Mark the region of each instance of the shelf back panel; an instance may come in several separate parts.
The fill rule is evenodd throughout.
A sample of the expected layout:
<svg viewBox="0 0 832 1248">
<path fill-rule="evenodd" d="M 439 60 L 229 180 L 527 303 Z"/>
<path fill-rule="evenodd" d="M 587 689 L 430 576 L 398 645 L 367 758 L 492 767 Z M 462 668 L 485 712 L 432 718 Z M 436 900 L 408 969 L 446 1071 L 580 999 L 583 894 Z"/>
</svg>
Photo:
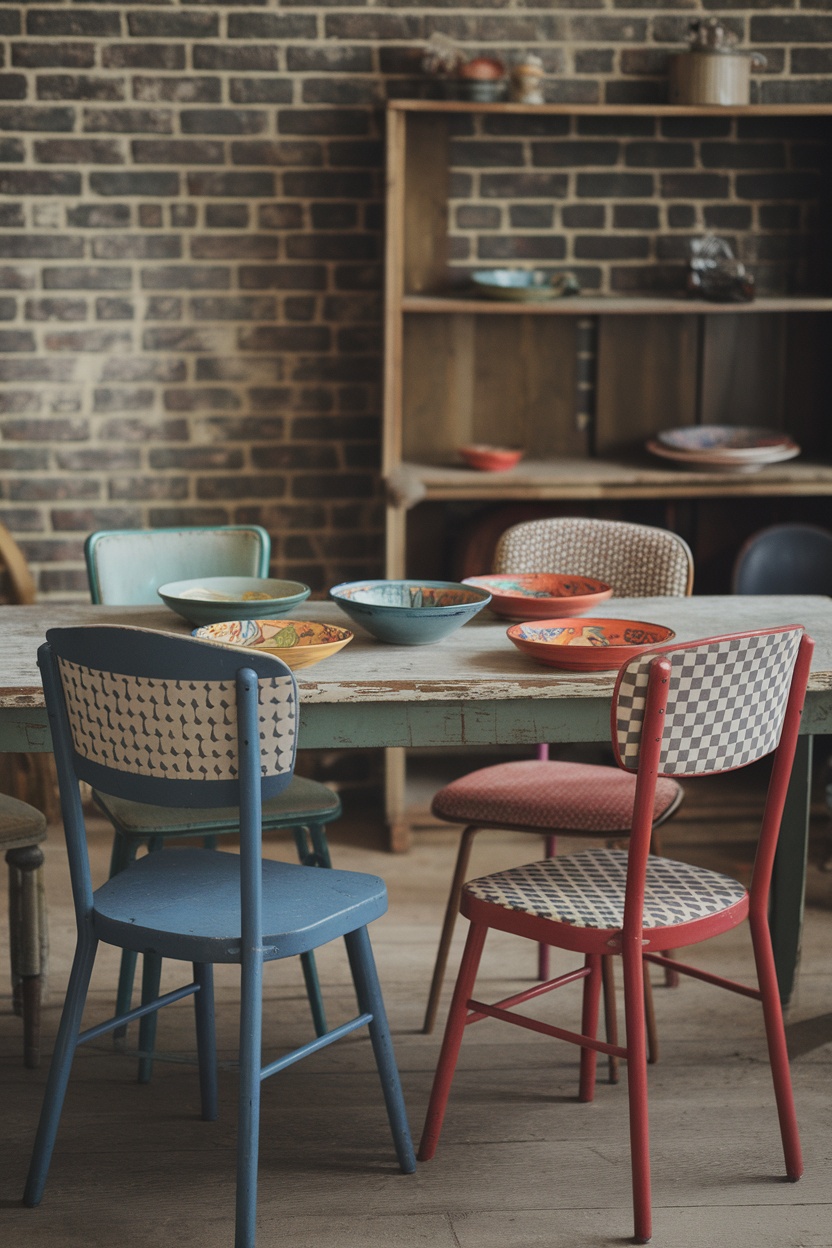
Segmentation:
<svg viewBox="0 0 832 1248">
<path fill-rule="evenodd" d="M 470 442 L 523 446 L 529 459 L 587 453 L 586 434 L 577 428 L 575 416 L 576 374 L 575 322 L 572 318 L 494 317 L 420 315 L 404 318 L 403 453 L 406 460 L 434 464 L 455 463 L 457 447 Z"/>
<path fill-rule="evenodd" d="M 405 140 L 404 234 L 404 289 L 412 294 L 439 291 L 446 285 L 448 274 L 448 201 L 449 173 L 447 121 L 441 116 L 410 117 Z"/>
</svg>

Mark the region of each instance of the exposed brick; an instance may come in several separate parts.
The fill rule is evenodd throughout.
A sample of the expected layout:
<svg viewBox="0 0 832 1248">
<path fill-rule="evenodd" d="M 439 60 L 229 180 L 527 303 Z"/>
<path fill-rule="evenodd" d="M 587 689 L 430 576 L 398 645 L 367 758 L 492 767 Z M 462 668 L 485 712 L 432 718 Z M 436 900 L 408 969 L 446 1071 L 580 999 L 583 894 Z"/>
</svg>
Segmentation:
<svg viewBox="0 0 832 1248">
<path fill-rule="evenodd" d="M 4 440 L 13 441 L 49 443 L 71 441 L 88 441 L 90 432 L 89 423 L 85 420 L 74 421 L 58 419 L 52 420 L 28 418 L 24 420 L 1 420 L 0 427 Z"/>
<path fill-rule="evenodd" d="M 290 236 L 286 239 L 286 254 L 288 259 L 371 259 L 377 257 L 379 242 L 377 236 L 358 233 L 321 233 L 315 234 L 304 233 Z"/>
<path fill-rule="evenodd" d="M 629 173 L 579 173 L 577 177 L 577 192 L 580 197 L 591 198 L 617 199 L 622 198 L 650 198 L 655 190 L 652 175 Z"/>
<path fill-rule="evenodd" d="M 151 11 L 134 11 L 127 14 L 129 36 L 138 38 L 169 39 L 183 38 L 188 39 L 217 38 L 219 34 L 219 18 L 217 14 L 188 11 L 170 12 L 155 9 Z"/>
<path fill-rule="evenodd" d="M 184 442 L 188 437 L 187 421 L 181 420 L 161 420 L 157 418 L 116 417 L 100 425 L 99 434 L 103 440 L 134 442 L 141 443 L 164 441 Z"/>
<path fill-rule="evenodd" d="M 37 77 L 36 88 L 37 98 L 41 100 L 96 100 L 117 101 L 125 98 L 125 90 L 123 82 L 119 79 L 86 75 L 68 74 L 42 75 Z"/>
<path fill-rule="evenodd" d="M 108 13 L 93 9 L 72 9 L 32 7 L 26 13 L 25 31 L 28 35 L 50 37 L 60 36 L 81 37 L 85 36 L 100 37 L 117 36 L 121 34 L 121 18 L 118 12 Z"/>
<path fill-rule="evenodd" d="M 554 221 L 554 210 L 552 206 L 532 204 L 534 205 L 511 205 L 509 211 L 509 221 L 512 228 L 518 229 L 551 229 Z M 492 224 L 491 228 L 496 228 L 499 224 L 499 214 L 492 209 L 498 220 Z M 460 210 L 458 217 L 465 210 Z M 477 228 L 474 222 L 472 228 Z M 476 208 L 470 211 L 475 212 Z M 486 207 L 485 212 L 489 211 Z"/>
<path fill-rule="evenodd" d="M 87 132 L 113 132 L 130 134 L 143 133 L 168 134 L 173 132 L 173 113 L 167 109 L 141 109 L 127 107 L 115 109 L 101 109 L 85 108 L 83 114 L 83 129 Z"/>
<path fill-rule="evenodd" d="M 280 68 L 278 47 L 260 44 L 235 46 L 226 44 L 221 46 L 217 45 L 196 45 L 193 49 L 193 67 L 198 70 L 203 69 L 223 71 L 269 71 L 278 72 Z"/>
<path fill-rule="evenodd" d="M 25 99 L 27 94 L 27 80 L 24 74 L 0 73 L 0 99 Z"/>
<path fill-rule="evenodd" d="M 132 278 L 131 271 L 127 268 L 88 266 L 76 267 L 50 267 L 43 270 L 43 284 L 46 289 L 81 289 L 100 290 L 125 289 L 130 287 Z"/>
<path fill-rule="evenodd" d="M 195 320 L 219 320 L 223 321 L 254 320 L 270 321 L 276 318 L 277 308 L 276 299 L 260 296 L 240 296 L 232 298 L 215 297 L 209 298 L 191 298 L 189 307 Z"/>
<path fill-rule="evenodd" d="M 145 229 L 161 229 L 164 221 L 162 205 L 152 204 L 141 204 L 138 209 L 139 225 Z"/>
<path fill-rule="evenodd" d="M 275 259 L 278 248 L 277 239 L 270 235 L 240 234 L 228 235 L 204 235 L 191 239 L 191 251 L 193 259 Z"/>
<path fill-rule="evenodd" d="M 324 135 L 345 134 L 366 134 L 369 130 L 369 119 L 365 112 L 357 110 L 303 109 L 279 109 L 277 118 L 278 130 L 286 134 Z"/>
<path fill-rule="evenodd" d="M 735 181 L 737 198 L 782 200 L 795 199 L 805 199 L 817 193 L 819 185 L 818 179 L 814 174 L 792 172 L 749 174 L 738 174 Z"/>
<path fill-rule="evenodd" d="M 371 173 L 363 171 L 349 172 L 351 173 L 321 171 L 319 172 L 288 172 L 283 175 L 283 185 L 284 193 L 290 196 L 318 198 L 352 198 L 363 199 L 372 194 L 373 186 Z"/>
<path fill-rule="evenodd" d="M 276 265 L 240 266 L 239 273 L 240 286 L 244 289 L 315 290 L 326 290 L 327 280 L 326 269 L 321 265 L 287 265 Z"/>
<path fill-rule="evenodd" d="M 271 197 L 275 195 L 275 177 L 272 173 L 246 172 L 218 173 L 186 173 L 187 192 L 193 196 L 203 197 L 207 196 L 222 197 L 256 198 Z"/>
<path fill-rule="evenodd" d="M 210 228 L 223 228 L 244 229 L 248 228 L 250 217 L 250 212 L 248 204 L 207 204 L 205 212 L 205 225 Z"/>
<path fill-rule="evenodd" d="M 330 230 L 328 229 L 347 230 L 355 229 L 358 224 L 358 214 L 357 205 L 350 203 L 334 203 L 327 202 L 319 204 L 312 204 L 310 208 L 311 221 L 314 229 Z M 302 223 L 302 217 L 292 226 L 288 226 L 282 228 L 298 228 Z"/>
<path fill-rule="evenodd" d="M 95 313 L 97 321 L 115 321 L 132 320 L 135 316 L 135 305 L 131 300 L 122 298 L 100 297 L 95 300 Z"/>
<path fill-rule="evenodd" d="M 132 79 L 132 89 L 134 100 L 145 103 L 169 102 L 182 103 L 205 103 L 218 102 L 221 98 L 221 80 L 214 77 L 179 77 L 173 78 L 137 76 Z"/>
<path fill-rule="evenodd" d="M 750 44 L 763 43 L 805 44 L 832 42 L 832 16 L 808 15 L 751 15 L 749 27 Z"/>
<path fill-rule="evenodd" d="M 179 258 L 182 250 L 182 241 L 178 235 L 156 234 L 120 234 L 116 235 L 100 235 L 92 241 L 92 258 L 97 259 L 160 259 Z"/>
<path fill-rule="evenodd" d="M 145 319 L 169 321 L 181 320 L 183 316 L 184 301 L 180 298 L 171 296 L 153 296 L 147 299 L 145 310 Z"/>
<path fill-rule="evenodd" d="M 229 289 L 231 282 L 230 269 L 220 266 L 184 265 L 141 269 L 140 280 L 142 288 L 151 290 L 166 289 Z"/>
<path fill-rule="evenodd" d="M 112 500 L 182 500 L 189 496 L 189 479 L 185 476 L 168 477 L 143 475 L 126 477 L 109 477 L 107 484 L 107 497 Z"/>
<path fill-rule="evenodd" d="M 41 450 L 10 448 L 0 448 L 0 471 L 7 472 L 42 472 L 48 468 L 50 456 L 48 450 Z"/>
<path fill-rule="evenodd" d="M 603 229 L 606 222 L 606 209 L 605 205 L 575 204 L 563 206 L 561 213 L 561 219 L 565 228 L 573 229 L 577 228 L 584 229 Z"/>
<path fill-rule="evenodd" d="M 784 143 L 716 142 L 703 142 L 700 149 L 702 165 L 707 168 L 750 169 L 784 168 L 786 164 L 786 151 Z"/>
<path fill-rule="evenodd" d="M 517 199 L 534 198 L 564 198 L 568 191 L 568 177 L 564 174 L 527 173 L 487 173 L 482 175 L 480 185 L 481 194 L 485 198 Z"/>
<path fill-rule="evenodd" d="M 186 448 L 150 450 L 149 463 L 153 470 L 164 471 L 172 469 L 190 473 L 192 472 L 217 470 L 226 472 L 244 468 L 244 457 L 241 449 L 233 449 L 216 446 L 203 446 Z M 262 466 L 267 467 L 275 466 L 263 461 Z"/>
<path fill-rule="evenodd" d="M 354 105 L 372 105 L 377 102 L 377 86 L 373 79 L 367 78 L 350 79 L 329 77 L 318 79 L 308 79 L 303 82 L 302 91 L 303 102 L 309 104 Z"/>
<path fill-rule="evenodd" d="M 35 169 L 8 171 L 0 170 L 0 194 L 15 195 L 55 195 L 65 197 L 78 196 L 81 191 L 81 177 L 79 173 L 64 171 L 56 171 L 48 172 Z"/>
<path fill-rule="evenodd" d="M 0 141 L 0 162 L 22 162 L 25 158 L 25 149 L 20 139 L 2 138 Z"/>
<path fill-rule="evenodd" d="M 33 147 L 36 160 L 45 164 L 123 164 L 125 160 L 124 150 L 121 144 L 113 140 L 71 139 L 64 139 L 36 140 Z"/>
<path fill-rule="evenodd" d="M 80 321 L 85 320 L 88 314 L 88 308 L 87 301 L 82 299 L 58 298 L 26 299 L 24 313 L 26 320 L 39 321 Z"/>
<path fill-rule="evenodd" d="M 540 166 L 581 167 L 615 165 L 619 158 L 619 144 L 612 142 L 599 142 L 571 141 L 569 142 L 536 142 L 531 145 L 533 165 Z"/>
<path fill-rule="evenodd" d="M 76 508 L 53 509 L 49 515 L 53 529 L 58 532 L 80 532 L 85 534 L 101 529 L 141 527 L 141 513 L 136 509 L 106 507 Z"/>
<path fill-rule="evenodd" d="M 183 133 L 230 134 L 261 134 L 267 127 L 268 116 L 263 110 L 215 108 L 205 109 L 182 110 L 180 114 L 180 125 Z"/>
<path fill-rule="evenodd" d="M 512 234 L 510 235 L 487 235 L 479 239 L 477 247 L 477 257 L 484 260 L 515 260 L 536 259 L 560 260 L 566 256 L 566 244 L 563 237 L 552 235 L 528 235 Z"/>
<path fill-rule="evenodd" d="M 132 40 L 131 42 L 105 45 L 101 48 L 101 61 L 104 68 L 123 69 L 150 69 L 183 70 L 186 65 L 186 50 L 184 44 L 162 43 L 142 43 Z"/>
<path fill-rule="evenodd" d="M 3 228 L 22 228 L 25 224 L 25 219 L 22 205 L 5 203 L 7 204 L 0 204 L 0 225 Z"/>
<path fill-rule="evenodd" d="M 0 321 L 11 321 L 16 319 L 17 311 L 17 300 L 13 297 L 0 297 Z"/>
<path fill-rule="evenodd" d="M 679 229 L 692 229 L 696 222 L 696 209 L 693 205 L 687 204 L 672 204 L 668 206 L 667 212 L 668 224 L 670 228 Z"/>
<path fill-rule="evenodd" d="M 56 107 L 51 108 L 23 105 L 5 105 L 0 108 L 0 129 L 6 130 L 43 131 L 65 132 L 73 129 L 75 118 L 75 112 L 72 108 Z"/>
<path fill-rule="evenodd" d="M 95 479 L 83 479 L 74 474 L 51 477 L 42 474 L 36 478 L 20 478 L 10 481 L 8 487 L 8 498 L 13 501 L 54 501 L 68 499 L 98 499 L 101 495 L 101 483 Z"/>
<path fill-rule="evenodd" d="M 83 450 L 59 451 L 55 457 L 56 466 L 65 472 L 76 473 L 80 472 L 103 473 L 114 471 L 138 471 L 141 467 L 141 454 L 138 449 L 128 448 L 108 449 L 96 448 Z"/>
<path fill-rule="evenodd" d="M 290 47 L 287 51 L 287 67 L 290 72 L 305 73 L 311 72 L 352 73 L 370 73 L 373 69 L 372 51 L 369 47 L 344 45 L 340 44 L 327 44 L 310 47 Z"/>
<path fill-rule="evenodd" d="M 242 78 L 232 77 L 229 81 L 229 97 L 232 103 L 248 104 L 259 103 L 272 103 L 283 104 L 290 103 L 293 97 L 293 88 L 291 79 L 271 76 L 267 78 Z"/>
<path fill-rule="evenodd" d="M 657 204 L 631 204 L 613 205 L 613 229 L 655 231 L 659 226 L 659 209 Z"/>
<path fill-rule="evenodd" d="M 0 256 L 43 259 L 56 258 L 82 258 L 84 250 L 83 240 L 71 236 L 24 234 L 0 234 Z M 0 172 L 0 186 L 4 176 Z"/>
<path fill-rule="evenodd" d="M 730 189 L 729 178 L 720 175 L 705 173 L 679 173 L 662 175 L 660 180 L 662 197 L 669 198 L 717 199 L 727 197 Z"/>
<path fill-rule="evenodd" d="M 174 196 L 179 193 L 180 181 L 178 173 L 157 172 L 151 173 L 126 171 L 117 173 L 91 173 L 89 179 L 90 189 L 103 196 Z"/>
<path fill-rule="evenodd" d="M 329 350 L 331 343 L 331 329 L 327 326 L 265 326 L 256 328 L 238 330 L 237 343 L 239 350 L 262 351 L 313 352 Z"/>
<path fill-rule="evenodd" d="M 716 205 L 706 205 L 703 210 L 703 219 L 707 228 L 717 230 L 747 230 L 751 228 L 752 222 L 751 208 L 745 205 L 729 204 L 720 204 Z"/>
<path fill-rule="evenodd" d="M 172 139 L 150 140 L 132 140 L 131 147 L 134 163 L 160 165 L 170 164 L 181 165 L 223 165 L 225 157 L 223 143 L 204 140 L 182 140 Z"/>
<path fill-rule="evenodd" d="M 55 43 L 41 42 L 14 42 L 11 47 L 11 65 L 23 68 L 65 67 L 70 68 L 92 68 L 95 63 L 95 44 L 75 42 L 69 44 L 62 42 Z"/>
<path fill-rule="evenodd" d="M 198 499 L 233 500 L 260 498 L 270 499 L 283 496 L 286 492 L 286 477 L 272 474 L 248 474 L 238 473 L 231 477 L 206 477 L 197 481 L 196 494 Z"/>
<path fill-rule="evenodd" d="M 323 150 L 320 143 L 291 141 L 260 140 L 235 142 L 231 144 L 231 162 L 236 165 L 297 166 L 304 167 L 319 166 L 323 164 Z"/>
<path fill-rule="evenodd" d="M 65 331 L 61 333 L 49 333 L 44 336 L 44 345 L 47 351 L 80 353 L 87 352 L 99 353 L 108 352 L 116 353 L 131 346 L 131 338 L 127 332 L 93 329 L 88 329 L 81 331 Z"/>
<path fill-rule="evenodd" d="M 693 167 L 695 163 L 695 151 L 692 143 L 667 142 L 633 142 L 624 144 L 624 161 L 627 166 L 653 168 L 686 168 Z"/>
</svg>

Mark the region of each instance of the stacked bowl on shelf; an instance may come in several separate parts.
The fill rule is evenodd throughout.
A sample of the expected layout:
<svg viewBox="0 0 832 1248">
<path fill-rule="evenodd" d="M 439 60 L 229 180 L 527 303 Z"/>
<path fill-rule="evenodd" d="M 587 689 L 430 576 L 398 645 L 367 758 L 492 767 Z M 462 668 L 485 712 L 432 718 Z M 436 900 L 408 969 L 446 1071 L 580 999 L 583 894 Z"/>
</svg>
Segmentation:
<svg viewBox="0 0 832 1248">
<path fill-rule="evenodd" d="M 800 454 L 801 447 L 787 434 L 773 429 L 740 426 L 696 425 L 660 431 L 645 444 L 652 454 L 671 461 L 679 466 L 699 470 L 710 470 L 745 473 L 757 472 L 770 465 L 789 460 Z"/>
</svg>

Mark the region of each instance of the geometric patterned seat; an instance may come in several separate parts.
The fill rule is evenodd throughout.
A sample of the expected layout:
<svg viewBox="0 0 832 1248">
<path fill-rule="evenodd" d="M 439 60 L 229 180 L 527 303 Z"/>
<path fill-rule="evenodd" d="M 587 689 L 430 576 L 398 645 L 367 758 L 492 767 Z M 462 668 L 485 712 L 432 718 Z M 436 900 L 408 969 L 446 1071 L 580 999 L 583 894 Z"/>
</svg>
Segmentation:
<svg viewBox="0 0 832 1248">
<path fill-rule="evenodd" d="M 500 872 L 467 883 L 463 894 L 505 909 L 579 927 L 616 930 L 623 926 L 628 856 L 622 849 L 595 849 L 557 857 Z M 665 928 L 714 915 L 743 902 L 747 895 L 745 887 L 730 877 L 696 866 L 652 855 L 647 859 L 643 928 Z"/>
<path fill-rule="evenodd" d="M 463 827 L 422 1029 L 429 1034 L 434 1026 L 463 883 L 466 878 L 473 840 L 481 829 L 489 827 L 544 835 L 547 855 L 554 855 L 557 835 L 626 837 L 629 833 L 635 789 L 634 778 L 612 767 L 548 760 L 548 747 L 540 746 L 537 759 L 502 763 L 482 768 L 450 783 L 433 796 L 432 815 Z M 579 517 L 557 517 L 517 524 L 502 534 L 494 556 L 495 573 L 548 572 L 592 576 L 609 584 L 615 597 L 683 596 L 692 592 L 693 560 L 687 544 L 673 532 L 649 526 Z M 657 784 L 653 819 L 656 828 L 674 813 L 684 796 L 681 786 L 670 778 Z M 605 966 L 605 1003 L 611 1039 L 615 1035 L 614 998 L 610 963 Z M 538 952 L 538 977 L 548 978 L 548 946 L 541 945 Z M 658 1050 L 649 995 L 647 1005 L 652 1055 Z M 610 1078 L 616 1079 L 616 1059 L 610 1060 Z M 668 982 L 675 982 L 674 972 L 667 971 Z"/>
<path fill-rule="evenodd" d="M 612 744 L 617 766 L 637 782 L 627 849 L 597 848 L 515 867 L 470 881 L 461 888 L 461 911 L 470 924 L 433 1084 L 418 1157 L 427 1162 L 436 1151 L 463 1035 L 469 1026 L 491 1018 L 575 1044 L 580 1048 L 579 1101 L 593 1100 L 598 1053 L 627 1061 L 635 1242 L 647 1243 L 652 1233 L 647 1078 L 647 1037 L 644 1008 L 645 964 L 651 962 L 761 1002 L 787 1175 L 794 1182 L 804 1172 L 767 910 L 772 871 L 795 751 L 814 644 L 797 625 L 654 648 L 621 666 L 613 692 L 611 720 Z M 733 770 L 772 754 L 772 768 L 749 890 L 726 875 L 650 854 L 657 791 L 663 777 L 693 778 Z M 492 928 L 583 956 L 583 965 L 490 1004 L 478 999 L 473 990 L 487 934 Z M 742 984 L 670 958 L 662 951 L 683 949 L 734 929 L 748 919 L 757 984 Z M 520 1011 L 525 1002 L 578 981 L 584 983 L 580 1031 L 572 1031 Z M 626 1041 L 597 1039 L 603 973 L 615 955 L 622 958 Z"/>
</svg>

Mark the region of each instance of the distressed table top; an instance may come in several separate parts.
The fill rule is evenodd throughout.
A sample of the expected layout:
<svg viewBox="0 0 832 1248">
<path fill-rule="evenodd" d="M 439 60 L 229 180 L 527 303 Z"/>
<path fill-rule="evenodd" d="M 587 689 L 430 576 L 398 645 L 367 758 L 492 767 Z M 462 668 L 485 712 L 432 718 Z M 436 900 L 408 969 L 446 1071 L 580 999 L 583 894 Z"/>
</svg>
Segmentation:
<svg viewBox="0 0 832 1248">
<path fill-rule="evenodd" d="M 539 665 L 519 652 L 504 636 L 509 622 L 495 618 L 487 610 L 443 642 L 419 647 L 392 646 L 376 641 L 359 626 L 352 624 L 332 602 L 309 602 L 300 617 L 348 625 L 355 631 L 355 640 L 338 654 L 297 674 L 303 710 L 316 721 L 325 707 L 338 714 L 342 726 L 333 737 L 345 744 L 345 712 L 373 708 L 390 712 L 466 705 L 472 712 L 512 704 L 525 704 L 532 719 L 547 707 L 563 716 L 568 702 L 573 711 L 583 703 L 607 703 L 614 683 L 615 672 L 571 673 Z M 778 597 L 696 596 L 688 598 L 613 599 L 600 606 L 594 614 L 664 624 L 674 629 L 680 641 L 778 624 L 803 623 L 817 642 L 809 691 L 819 712 L 832 722 L 832 697 L 821 696 L 832 689 L 832 600 L 821 596 Z M 165 608 L 143 607 L 126 608 L 57 604 L 27 607 L 0 607 L 0 711 L 43 708 L 43 695 L 36 665 L 36 651 L 49 626 L 124 623 L 182 633 L 190 627 Z M 542 726 L 539 719 L 528 727 L 531 741 Z M 400 744 L 381 734 L 380 744 Z M 505 739 L 526 739 L 521 731 Z M 405 741 L 417 743 L 409 732 L 404 734 Z"/>
</svg>

